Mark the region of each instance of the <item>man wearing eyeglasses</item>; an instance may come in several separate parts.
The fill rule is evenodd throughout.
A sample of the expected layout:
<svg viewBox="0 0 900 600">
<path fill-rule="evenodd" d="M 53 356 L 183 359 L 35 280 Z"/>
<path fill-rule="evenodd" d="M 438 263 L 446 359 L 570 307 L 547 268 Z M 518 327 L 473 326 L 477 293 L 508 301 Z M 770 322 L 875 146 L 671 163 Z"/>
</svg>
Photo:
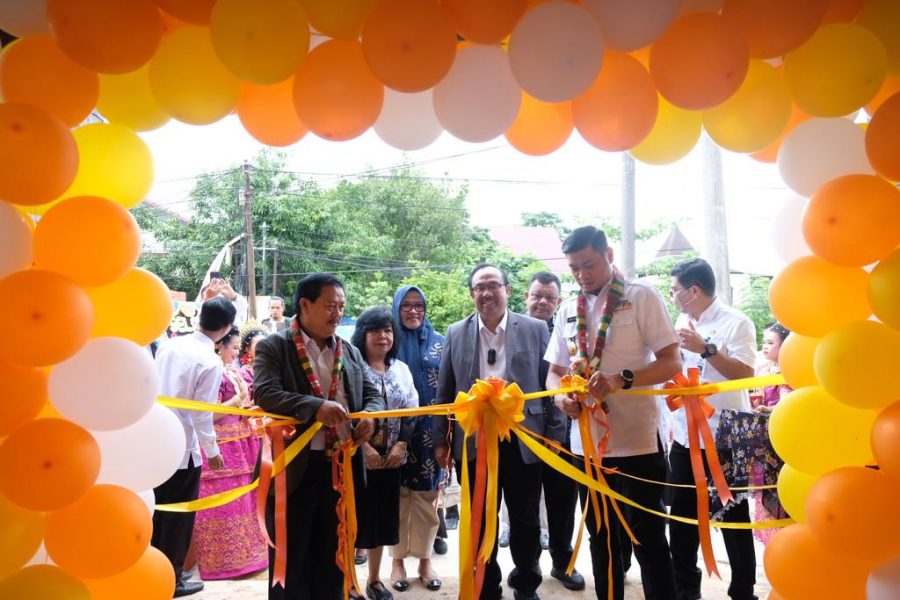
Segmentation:
<svg viewBox="0 0 900 600">
<path fill-rule="evenodd" d="M 747 316 L 717 298 L 715 275 L 710 265 L 701 258 L 681 261 L 672 268 L 670 295 L 681 314 L 675 324 L 680 340 L 685 367 L 699 367 L 702 381 L 712 383 L 754 376 L 756 337 L 755 326 Z M 699 540 L 697 526 L 670 521 L 670 542 L 678 600 L 695 600 L 701 597 L 701 570 L 697 567 Z M 751 530 L 722 529 L 723 538 L 732 572 L 728 595 L 735 600 L 752 600 L 757 564 Z M 685 412 L 683 407 L 674 413 L 675 433 L 669 458 L 671 468 L 670 479 L 672 483 L 692 485 L 694 481 L 691 463 Z M 750 411 L 749 398 L 745 389 L 711 395 L 706 399 L 716 408 L 709 420 L 710 428 L 715 434 L 722 409 Z M 693 518 L 697 518 L 697 505 L 694 489 L 672 488 L 671 514 Z M 728 522 L 750 523 L 749 502 L 745 497 L 721 513 L 721 520 Z M 707 477 L 709 470 L 704 454 L 703 461 Z"/>
<path fill-rule="evenodd" d="M 506 273 L 494 265 L 482 263 L 474 267 L 469 278 L 469 288 L 476 312 L 448 328 L 438 379 L 436 403 L 452 403 L 458 392 L 469 390 L 476 380 L 491 376 L 517 383 L 524 393 L 541 391 L 548 367 L 542 358 L 549 340 L 549 332 L 545 322 L 507 311 L 510 288 Z M 515 567 L 507 579 L 516 600 L 537 600 L 536 590 L 542 579 L 538 563 L 541 550 L 539 519 L 542 466 L 541 460 L 515 438 L 499 444 L 499 487 L 509 509 L 510 525 L 510 549 Z M 523 426 L 541 435 L 561 442 L 564 438 L 565 427 L 561 412 L 546 398 L 528 401 L 525 406 Z M 454 423 L 451 441 L 460 479 L 463 469 L 468 469 L 470 478 L 474 481 L 476 450 L 474 438 L 466 440 L 460 427 Z M 502 597 L 502 575 L 496 560 L 497 546 L 495 541 L 494 549 L 486 568 L 480 600 L 494 600 Z M 438 463 L 449 464 L 448 430 L 449 424 L 447 417 L 435 417 L 435 452 Z M 467 444 L 468 465 L 462 463 L 463 442 Z M 497 512 L 498 506 L 484 508 Z"/>
</svg>

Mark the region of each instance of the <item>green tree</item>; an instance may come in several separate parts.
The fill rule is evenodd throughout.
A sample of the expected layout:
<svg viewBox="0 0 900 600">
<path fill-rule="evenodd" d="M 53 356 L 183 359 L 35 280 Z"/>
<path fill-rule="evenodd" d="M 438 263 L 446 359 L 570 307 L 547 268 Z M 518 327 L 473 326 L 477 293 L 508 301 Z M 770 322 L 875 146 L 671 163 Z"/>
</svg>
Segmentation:
<svg viewBox="0 0 900 600">
<path fill-rule="evenodd" d="M 768 299 L 771 277 L 758 275 L 750 275 L 749 283 L 737 308 L 747 315 L 756 326 L 757 348 L 761 347 L 764 330 L 765 326 L 776 320 L 771 311 Z"/>
<path fill-rule="evenodd" d="M 663 299 L 670 316 L 673 321 L 677 318 L 679 312 L 669 295 L 669 290 L 671 286 L 671 270 L 677 263 L 697 256 L 697 252 L 688 252 L 684 254 L 676 257 L 664 257 L 656 260 L 642 267 L 637 267 L 637 276 L 640 278 L 647 278 L 660 293 Z"/>
</svg>

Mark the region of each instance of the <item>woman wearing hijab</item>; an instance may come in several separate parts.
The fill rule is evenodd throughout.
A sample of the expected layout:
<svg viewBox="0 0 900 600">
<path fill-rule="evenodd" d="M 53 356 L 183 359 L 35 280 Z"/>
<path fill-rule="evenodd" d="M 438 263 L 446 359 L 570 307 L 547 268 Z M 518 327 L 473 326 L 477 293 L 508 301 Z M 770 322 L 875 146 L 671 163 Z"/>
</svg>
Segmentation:
<svg viewBox="0 0 900 600">
<path fill-rule="evenodd" d="M 442 472 L 435 459 L 429 418 L 418 418 L 408 448 L 407 462 L 401 470 L 399 543 L 391 547 L 390 553 L 393 559 L 391 579 L 393 589 L 403 592 L 409 588 L 404 562 L 405 557 L 411 556 L 419 559 L 418 577 L 428 590 L 439 590 L 442 582 L 433 571 L 430 558 L 440 522 L 435 507 Z M 400 326 L 395 343 L 398 351 L 397 358 L 408 366 L 418 393 L 420 406 L 427 406 L 434 403 L 444 337 L 436 332 L 426 316 L 427 307 L 424 292 L 416 286 L 404 286 L 395 293 L 392 308 L 393 317 Z"/>
</svg>

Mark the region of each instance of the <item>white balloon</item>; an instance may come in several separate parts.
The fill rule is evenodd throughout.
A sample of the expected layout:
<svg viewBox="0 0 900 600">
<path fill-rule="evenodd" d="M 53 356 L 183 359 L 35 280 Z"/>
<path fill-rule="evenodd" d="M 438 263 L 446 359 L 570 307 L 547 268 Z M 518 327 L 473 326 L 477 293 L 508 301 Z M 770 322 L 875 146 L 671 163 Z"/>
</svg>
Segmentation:
<svg viewBox="0 0 900 600">
<path fill-rule="evenodd" d="M 0 5 L 0 28 L 18 37 L 23 37 L 48 32 L 49 28 L 46 11 L 46 0 L 1 0 Z"/>
<path fill-rule="evenodd" d="M 604 55 L 603 37 L 599 25 L 583 7 L 566 2 L 550 2 L 534 7 L 522 17 L 510 35 L 509 48 L 509 64 L 518 83 L 532 97 L 547 102 L 560 102 L 570 100 L 583 92 L 593 83 L 600 71 Z"/>
<path fill-rule="evenodd" d="M 798 124 L 784 139 L 778 153 L 777 163 L 782 178 L 791 189 L 802 196 L 811 197 L 820 186 L 832 179 L 848 174 L 876 174 L 868 160 L 865 149 L 865 130 L 851 121 L 843 118 L 814 118 Z"/>
<path fill-rule="evenodd" d="M 439 137 L 443 130 L 434 112 L 433 94 L 431 89 L 417 93 L 402 93 L 385 87 L 384 101 L 382 110 L 373 128 L 377 135 L 388 144 L 397 149 L 408 151 L 416 150 L 426 147 Z"/>
<path fill-rule="evenodd" d="M 49 375 L 49 394 L 56 409 L 65 417 L 91 430 L 106 431 L 119 429 L 136 422 L 150 410 L 159 394 L 160 384 L 153 359 L 148 350 L 124 338 L 103 337 L 90 340 L 77 354 L 56 366 Z"/>
<path fill-rule="evenodd" d="M 776 254 L 785 264 L 789 264 L 798 258 L 813 254 L 805 241 L 802 231 L 802 218 L 808 199 L 801 196 L 792 196 L 784 201 L 774 216 L 771 229 L 771 241 Z"/>
<path fill-rule="evenodd" d="M 137 493 L 140 498 L 146 505 L 152 518 L 155 508 L 155 494 L 153 489 L 149 489 Z"/>
<path fill-rule="evenodd" d="M 459 139 L 470 142 L 486 142 L 503 134 L 514 122 L 521 103 L 521 90 L 512 73 L 506 52 L 498 45 L 474 45 L 459 50 L 449 73 L 433 90 L 434 112 L 444 129 Z"/>
<path fill-rule="evenodd" d="M 113 431 L 91 431 L 101 451 L 101 465 L 97 483 L 115 484 L 135 491 L 150 490 L 166 481 L 179 466 L 184 456 L 188 442 L 181 422 L 172 410 L 159 404 L 154 404 L 148 414 L 132 425 Z"/>
<path fill-rule="evenodd" d="M 614 50 L 630 52 L 648 46 L 658 38 L 679 15 L 682 9 L 682 0 L 582 0 L 582 6 L 594 16 L 602 31 L 604 43 Z"/>
<path fill-rule="evenodd" d="M 881 565 L 872 570 L 868 576 L 866 588 L 866 600 L 897 600 L 900 596 L 900 557 L 897 557 Z"/>
<path fill-rule="evenodd" d="M 0 201 L 0 279 L 31 266 L 33 256 L 32 245 L 32 234 L 22 215 L 10 204 Z"/>
</svg>

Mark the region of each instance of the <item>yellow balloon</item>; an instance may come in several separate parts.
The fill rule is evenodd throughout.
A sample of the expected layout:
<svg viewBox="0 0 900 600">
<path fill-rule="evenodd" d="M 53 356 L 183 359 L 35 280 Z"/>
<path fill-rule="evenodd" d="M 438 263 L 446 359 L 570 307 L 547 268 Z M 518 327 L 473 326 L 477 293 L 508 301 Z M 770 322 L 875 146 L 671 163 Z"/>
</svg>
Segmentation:
<svg viewBox="0 0 900 600">
<path fill-rule="evenodd" d="M 881 260 L 869 275 L 868 297 L 874 313 L 878 319 L 895 330 L 900 331 L 900 249 L 899 248 Z"/>
<path fill-rule="evenodd" d="M 747 75 L 737 92 L 724 102 L 713 108 L 703 111 L 703 124 L 712 139 L 721 147 L 734 152 L 750 153 L 763 149 L 778 138 L 787 126 L 792 110 L 792 102 L 786 81 L 781 71 L 763 61 L 751 60 Z"/>
<path fill-rule="evenodd" d="M 113 123 L 94 123 L 76 129 L 73 133 L 79 150 L 80 162 L 75 180 L 67 191 L 63 194 L 62 199 L 80 196 L 96 196 L 110 200 L 130 209 L 142 202 L 153 183 L 154 175 L 152 155 L 148 147 L 134 131 L 124 126 Z"/>
<path fill-rule="evenodd" d="M 786 463 L 779 473 L 777 485 L 778 497 L 780 502 L 791 518 L 798 522 L 806 522 L 806 498 L 812 485 L 817 481 L 818 477 L 806 474 L 794 468 Z"/>
<path fill-rule="evenodd" d="M 100 91 L 97 106 L 98 111 L 111 122 L 120 124 L 137 131 L 148 131 L 159 128 L 170 120 L 170 116 L 165 112 L 151 92 L 148 75 L 149 67 L 145 65 L 136 71 L 119 75 L 100 75 Z"/>
<path fill-rule="evenodd" d="M 687 110 L 676 106 L 667 101 L 663 96 L 658 95 L 659 105 L 656 122 L 648 135 L 638 144 L 628 151 L 635 159 L 647 164 L 662 165 L 677 161 L 687 155 L 697 142 L 701 133 L 703 116 L 701 112 Z"/>
<path fill-rule="evenodd" d="M 790 387 L 797 389 L 801 387 L 819 385 L 814 369 L 814 355 L 821 338 L 808 337 L 795 333 L 791 333 L 782 344 L 778 359 L 782 374 Z"/>
<path fill-rule="evenodd" d="M 900 353 L 900 333 L 882 324 L 871 321 L 858 321 L 835 329 L 823 338 L 815 354 L 815 372 L 823 388 L 840 401 L 850 406 L 863 409 L 880 409 L 900 398 L 900 381 L 897 370 Z"/>
<path fill-rule="evenodd" d="M 159 277 L 141 268 L 132 268 L 125 276 L 106 286 L 85 288 L 95 311 L 95 323 L 90 337 L 123 337 L 142 345 L 147 345 L 163 333 L 171 320 L 173 309 L 171 295 L 166 285 Z"/>
<path fill-rule="evenodd" d="M 774 409 L 769 422 L 770 439 L 775 450 L 786 463 L 808 475 L 819 475 L 841 466 L 862 466 L 875 463 L 869 441 L 871 429 L 877 415 L 876 411 L 855 409 L 840 402 L 831 396 L 820 386 L 809 386 L 794 391 L 781 399 Z"/>
<path fill-rule="evenodd" d="M 85 584 L 79 579 L 52 565 L 34 565 L 16 572 L 6 579 L 0 582 L 0 598 L 4 598 L 20 600 L 41 600 L 54 599 L 77 600 L 91 600 L 91 593 Z"/>
<path fill-rule="evenodd" d="M 824 25 L 803 45 L 787 54 L 784 60 L 784 69 L 793 98 L 799 108 L 810 115 L 824 117 L 838 117 L 846 115 L 860 108 L 876 96 L 887 75 L 887 57 L 884 47 L 876 36 L 864 27 L 843 23 Z"/>
<path fill-rule="evenodd" d="M 29 511 L 21 508 L 9 501 L 4 495 L 0 494 L 0 546 L 3 550 L 0 554 L 0 581 L 25 565 L 38 549 L 43 538 L 44 524 L 44 516 L 42 512 Z"/>
<path fill-rule="evenodd" d="M 208 28 L 194 26 L 186 26 L 173 32 L 164 39 L 149 66 L 149 79 L 152 93 L 165 111 L 177 120 L 190 124 L 201 125 L 215 122 L 232 112 L 239 96 L 240 80 L 222 65 L 214 50 Z"/>
<path fill-rule="evenodd" d="M 305 13 L 296 0 L 257 0 L 250 2 L 243 0 L 218 0 L 211 15 L 210 32 L 212 43 L 220 60 L 228 69 L 242 80 L 262 85 L 273 84 L 288 78 L 294 73 L 308 51 L 310 38 L 309 27 Z"/>
</svg>

